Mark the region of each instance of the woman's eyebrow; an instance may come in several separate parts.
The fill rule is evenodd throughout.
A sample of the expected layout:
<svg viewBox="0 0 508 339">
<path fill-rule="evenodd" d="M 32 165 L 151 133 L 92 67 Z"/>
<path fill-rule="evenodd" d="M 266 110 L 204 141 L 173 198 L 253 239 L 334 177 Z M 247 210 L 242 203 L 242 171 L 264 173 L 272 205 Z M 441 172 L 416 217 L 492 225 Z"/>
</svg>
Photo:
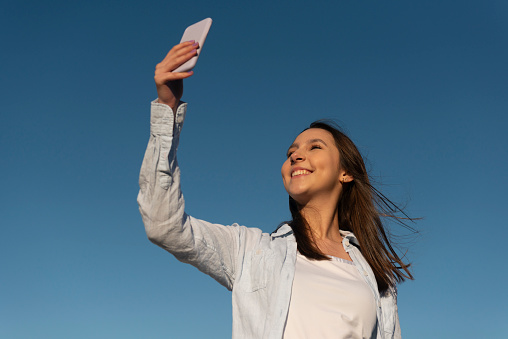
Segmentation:
<svg viewBox="0 0 508 339">
<path fill-rule="evenodd" d="M 295 147 L 297 148 L 298 147 L 298 143 L 294 143 L 287 149 L 286 154 L 288 155 L 290 151 L 290 149 L 294 148 Z"/>
<path fill-rule="evenodd" d="M 307 140 L 307 144 L 313 143 L 315 142 L 319 142 L 323 143 L 325 146 L 329 146 L 321 139 L 317 138 L 316 139 L 312 139 L 308 141 Z"/>
<path fill-rule="evenodd" d="M 317 138 L 306 141 L 306 144 L 310 144 L 315 142 L 319 142 L 324 144 L 325 146 L 329 146 L 321 139 Z M 298 148 L 299 144 L 298 143 L 294 143 L 288 148 L 287 153 L 288 153 L 291 148 Z"/>
</svg>

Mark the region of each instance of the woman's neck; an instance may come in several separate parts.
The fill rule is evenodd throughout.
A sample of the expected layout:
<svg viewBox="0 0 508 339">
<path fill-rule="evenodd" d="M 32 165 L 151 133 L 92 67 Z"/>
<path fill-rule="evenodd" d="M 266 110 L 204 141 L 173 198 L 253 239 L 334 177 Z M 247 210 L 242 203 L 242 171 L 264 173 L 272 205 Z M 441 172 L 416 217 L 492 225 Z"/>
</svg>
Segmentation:
<svg viewBox="0 0 508 339">
<path fill-rule="evenodd" d="M 339 221 L 337 207 L 336 209 L 337 204 L 307 204 L 299 211 L 306 221 L 312 233 L 313 238 L 316 240 L 322 240 L 327 239 L 336 242 L 340 242 L 342 238 L 339 231 Z"/>
<path fill-rule="evenodd" d="M 306 221 L 312 233 L 310 235 L 318 249 L 325 255 L 330 255 L 351 261 L 352 259 L 342 246 L 342 237 L 339 229 L 338 212 L 336 207 L 330 208 L 324 208 L 321 206 L 318 208 L 307 205 L 300 210 L 301 215 Z"/>
</svg>

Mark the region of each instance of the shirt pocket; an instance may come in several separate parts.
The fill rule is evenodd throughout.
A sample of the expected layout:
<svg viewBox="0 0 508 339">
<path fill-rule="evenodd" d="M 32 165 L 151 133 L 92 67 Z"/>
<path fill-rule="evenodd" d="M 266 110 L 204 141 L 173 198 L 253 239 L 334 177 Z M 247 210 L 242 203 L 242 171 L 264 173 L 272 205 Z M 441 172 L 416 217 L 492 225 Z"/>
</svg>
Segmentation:
<svg viewBox="0 0 508 339">
<path fill-rule="evenodd" d="M 244 274 L 242 287 L 247 292 L 255 292 L 265 288 L 270 280 L 274 275 L 274 254 L 270 251 L 258 249 L 248 253 L 245 259 L 243 274 Z"/>
</svg>

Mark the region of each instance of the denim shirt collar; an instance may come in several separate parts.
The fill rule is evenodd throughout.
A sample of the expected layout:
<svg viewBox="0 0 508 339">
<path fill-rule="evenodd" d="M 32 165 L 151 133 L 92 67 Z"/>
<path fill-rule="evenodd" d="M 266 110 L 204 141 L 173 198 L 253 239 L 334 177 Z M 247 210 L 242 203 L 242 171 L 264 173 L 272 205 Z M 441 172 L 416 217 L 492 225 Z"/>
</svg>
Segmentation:
<svg viewBox="0 0 508 339">
<path fill-rule="evenodd" d="M 271 234 L 272 238 L 278 238 L 285 237 L 293 233 L 292 227 L 285 223 L 280 226 L 272 233 Z M 352 244 L 358 247 L 359 247 L 359 243 L 358 240 L 352 232 L 348 231 L 340 230 L 340 234 L 344 239 L 345 244 L 351 243 Z"/>
</svg>

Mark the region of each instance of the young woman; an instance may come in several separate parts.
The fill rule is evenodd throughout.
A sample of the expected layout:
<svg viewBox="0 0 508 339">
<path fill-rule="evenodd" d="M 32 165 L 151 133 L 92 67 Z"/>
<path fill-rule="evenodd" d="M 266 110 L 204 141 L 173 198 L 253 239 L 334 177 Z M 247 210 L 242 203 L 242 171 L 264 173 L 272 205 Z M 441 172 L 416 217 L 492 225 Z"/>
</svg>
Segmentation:
<svg viewBox="0 0 508 339">
<path fill-rule="evenodd" d="M 192 73 L 172 73 L 173 70 L 196 54 L 197 44 L 192 41 L 176 45 L 156 68 L 155 75 L 158 99 L 151 104 L 151 135 L 140 173 L 140 189 L 138 201 L 148 237 L 151 241 L 170 252 L 179 260 L 193 265 L 232 291 L 233 305 L 233 338 L 401 338 L 396 301 L 396 283 L 412 277 L 407 265 L 397 256 L 385 234 L 380 217 L 385 200 L 370 184 L 362 157 L 350 139 L 331 125 L 321 122 L 314 123 L 297 137 L 289 148 L 281 170 L 284 186 L 289 195 L 292 220 L 278 228 L 273 234 L 267 234 L 256 228 L 247 228 L 239 225 L 225 226 L 211 223 L 191 217 L 184 212 L 184 201 L 180 187 L 180 171 L 175 157 L 187 105 L 180 101 L 183 91 L 182 79 L 189 77 Z"/>
</svg>

